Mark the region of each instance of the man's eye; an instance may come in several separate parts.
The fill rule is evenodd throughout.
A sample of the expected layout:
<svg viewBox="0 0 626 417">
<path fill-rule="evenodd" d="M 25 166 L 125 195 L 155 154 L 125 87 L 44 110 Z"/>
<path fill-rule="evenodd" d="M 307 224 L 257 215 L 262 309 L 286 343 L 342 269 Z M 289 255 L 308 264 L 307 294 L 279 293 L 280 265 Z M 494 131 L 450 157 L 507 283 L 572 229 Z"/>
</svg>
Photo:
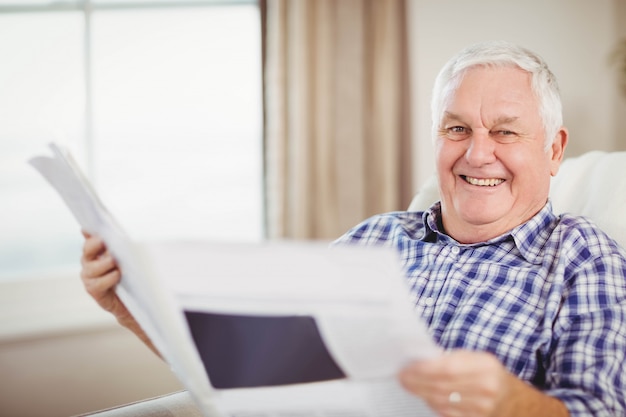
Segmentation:
<svg viewBox="0 0 626 417">
<path fill-rule="evenodd" d="M 440 135 L 454 141 L 458 141 L 466 139 L 471 135 L 471 131 L 469 128 L 462 126 L 448 126 L 450 127 L 444 126 L 440 131 Z"/>
<path fill-rule="evenodd" d="M 471 129 L 463 126 L 444 126 L 439 129 L 439 133 L 440 137 L 444 137 L 450 140 L 454 140 L 455 141 L 467 139 L 471 134 Z"/>
<path fill-rule="evenodd" d="M 505 129 L 503 129 L 492 132 L 494 139 L 501 141 L 499 142 L 511 143 L 517 141 L 518 136 L 517 132 Z"/>
</svg>

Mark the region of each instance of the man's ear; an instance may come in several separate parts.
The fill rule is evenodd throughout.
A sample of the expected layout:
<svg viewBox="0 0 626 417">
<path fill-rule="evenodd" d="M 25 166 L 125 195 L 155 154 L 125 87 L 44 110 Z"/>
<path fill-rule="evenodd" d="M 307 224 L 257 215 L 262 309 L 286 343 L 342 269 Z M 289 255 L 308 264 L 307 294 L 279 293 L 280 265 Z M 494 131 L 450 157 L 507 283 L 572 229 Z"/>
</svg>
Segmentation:
<svg viewBox="0 0 626 417">
<path fill-rule="evenodd" d="M 565 127 L 561 127 L 555 136 L 550 149 L 549 152 L 551 156 L 551 165 L 550 172 L 553 177 L 558 173 L 559 168 L 564 156 L 564 152 L 568 142 L 569 133 Z"/>
</svg>

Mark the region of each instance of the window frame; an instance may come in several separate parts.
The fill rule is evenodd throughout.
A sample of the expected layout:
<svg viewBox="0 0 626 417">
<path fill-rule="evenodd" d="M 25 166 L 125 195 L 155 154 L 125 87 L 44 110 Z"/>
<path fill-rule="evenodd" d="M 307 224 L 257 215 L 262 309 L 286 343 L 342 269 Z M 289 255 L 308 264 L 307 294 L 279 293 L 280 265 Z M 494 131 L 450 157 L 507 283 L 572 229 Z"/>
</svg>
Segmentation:
<svg viewBox="0 0 626 417">
<path fill-rule="evenodd" d="M 21 339 L 68 332 L 78 332 L 90 328 L 116 325 L 112 316 L 100 309 L 85 291 L 79 277 L 79 271 L 74 267 L 50 271 L 44 276 L 22 276 L 6 282 L 0 282 L 0 343 L 5 343 Z M 93 177 L 94 161 L 93 148 L 93 92 L 92 88 L 91 19 L 94 12 L 109 10 L 152 9 L 175 8 L 250 5 L 259 5 L 259 1 L 251 0 L 201 0 L 173 1 L 169 0 L 123 1 L 116 0 L 100 2 L 96 0 L 61 0 L 37 4 L 0 3 L 0 15 L 15 13 L 42 13 L 76 11 L 82 12 L 84 19 L 84 68 L 85 96 L 83 144 L 87 175 Z"/>
</svg>

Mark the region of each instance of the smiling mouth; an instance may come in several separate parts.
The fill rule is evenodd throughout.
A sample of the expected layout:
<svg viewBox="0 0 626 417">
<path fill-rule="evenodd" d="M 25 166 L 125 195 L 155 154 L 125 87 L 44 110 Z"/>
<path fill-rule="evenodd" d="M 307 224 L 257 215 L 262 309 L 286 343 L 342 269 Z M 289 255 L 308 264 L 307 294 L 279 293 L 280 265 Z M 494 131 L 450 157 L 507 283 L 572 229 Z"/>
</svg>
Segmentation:
<svg viewBox="0 0 626 417">
<path fill-rule="evenodd" d="M 487 187 L 494 187 L 504 182 L 504 179 L 496 178 L 477 178 L 461 175 L 461 178 L 471 185 Z"/>
</svg>

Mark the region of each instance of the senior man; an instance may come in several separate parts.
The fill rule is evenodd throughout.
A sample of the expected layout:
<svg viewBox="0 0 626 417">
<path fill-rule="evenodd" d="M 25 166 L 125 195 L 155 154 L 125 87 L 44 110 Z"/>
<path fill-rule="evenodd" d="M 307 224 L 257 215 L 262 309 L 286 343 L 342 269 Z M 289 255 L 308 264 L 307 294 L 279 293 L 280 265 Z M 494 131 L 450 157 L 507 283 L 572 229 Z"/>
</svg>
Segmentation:
<svg viewBox="0 0 626 417">
<path fill-rule="evenodd" d="M 440 72 L 435 84 L 432 103 L 433 133 L 441 200 L 424 212 L 396 212 L 374 216 L 349 231 L 334 244 L 387 245 L 398 249 L 416 306 L 438 344 L 448 352 L 440 358 L 410 363 L 398 375 L 404 387 L 427 402 L 440 416 L 623 416 L 626 411 L 626 252 L 586 218 L 553 214 L 548 197 L 551 176 L 557 173 L 569 135 L 562 125 L 561 103 L 555 78 L 541 58 L 527 49 L 505 42 L 488 42 L 470 46 L 451 59 Z M 82 280 L 91 295 L 150 346 L 150 342 L 112 290 L 120 277 L 114 260 L 98 238 L 88 237 L 84 246 Z"/>
</svg>

